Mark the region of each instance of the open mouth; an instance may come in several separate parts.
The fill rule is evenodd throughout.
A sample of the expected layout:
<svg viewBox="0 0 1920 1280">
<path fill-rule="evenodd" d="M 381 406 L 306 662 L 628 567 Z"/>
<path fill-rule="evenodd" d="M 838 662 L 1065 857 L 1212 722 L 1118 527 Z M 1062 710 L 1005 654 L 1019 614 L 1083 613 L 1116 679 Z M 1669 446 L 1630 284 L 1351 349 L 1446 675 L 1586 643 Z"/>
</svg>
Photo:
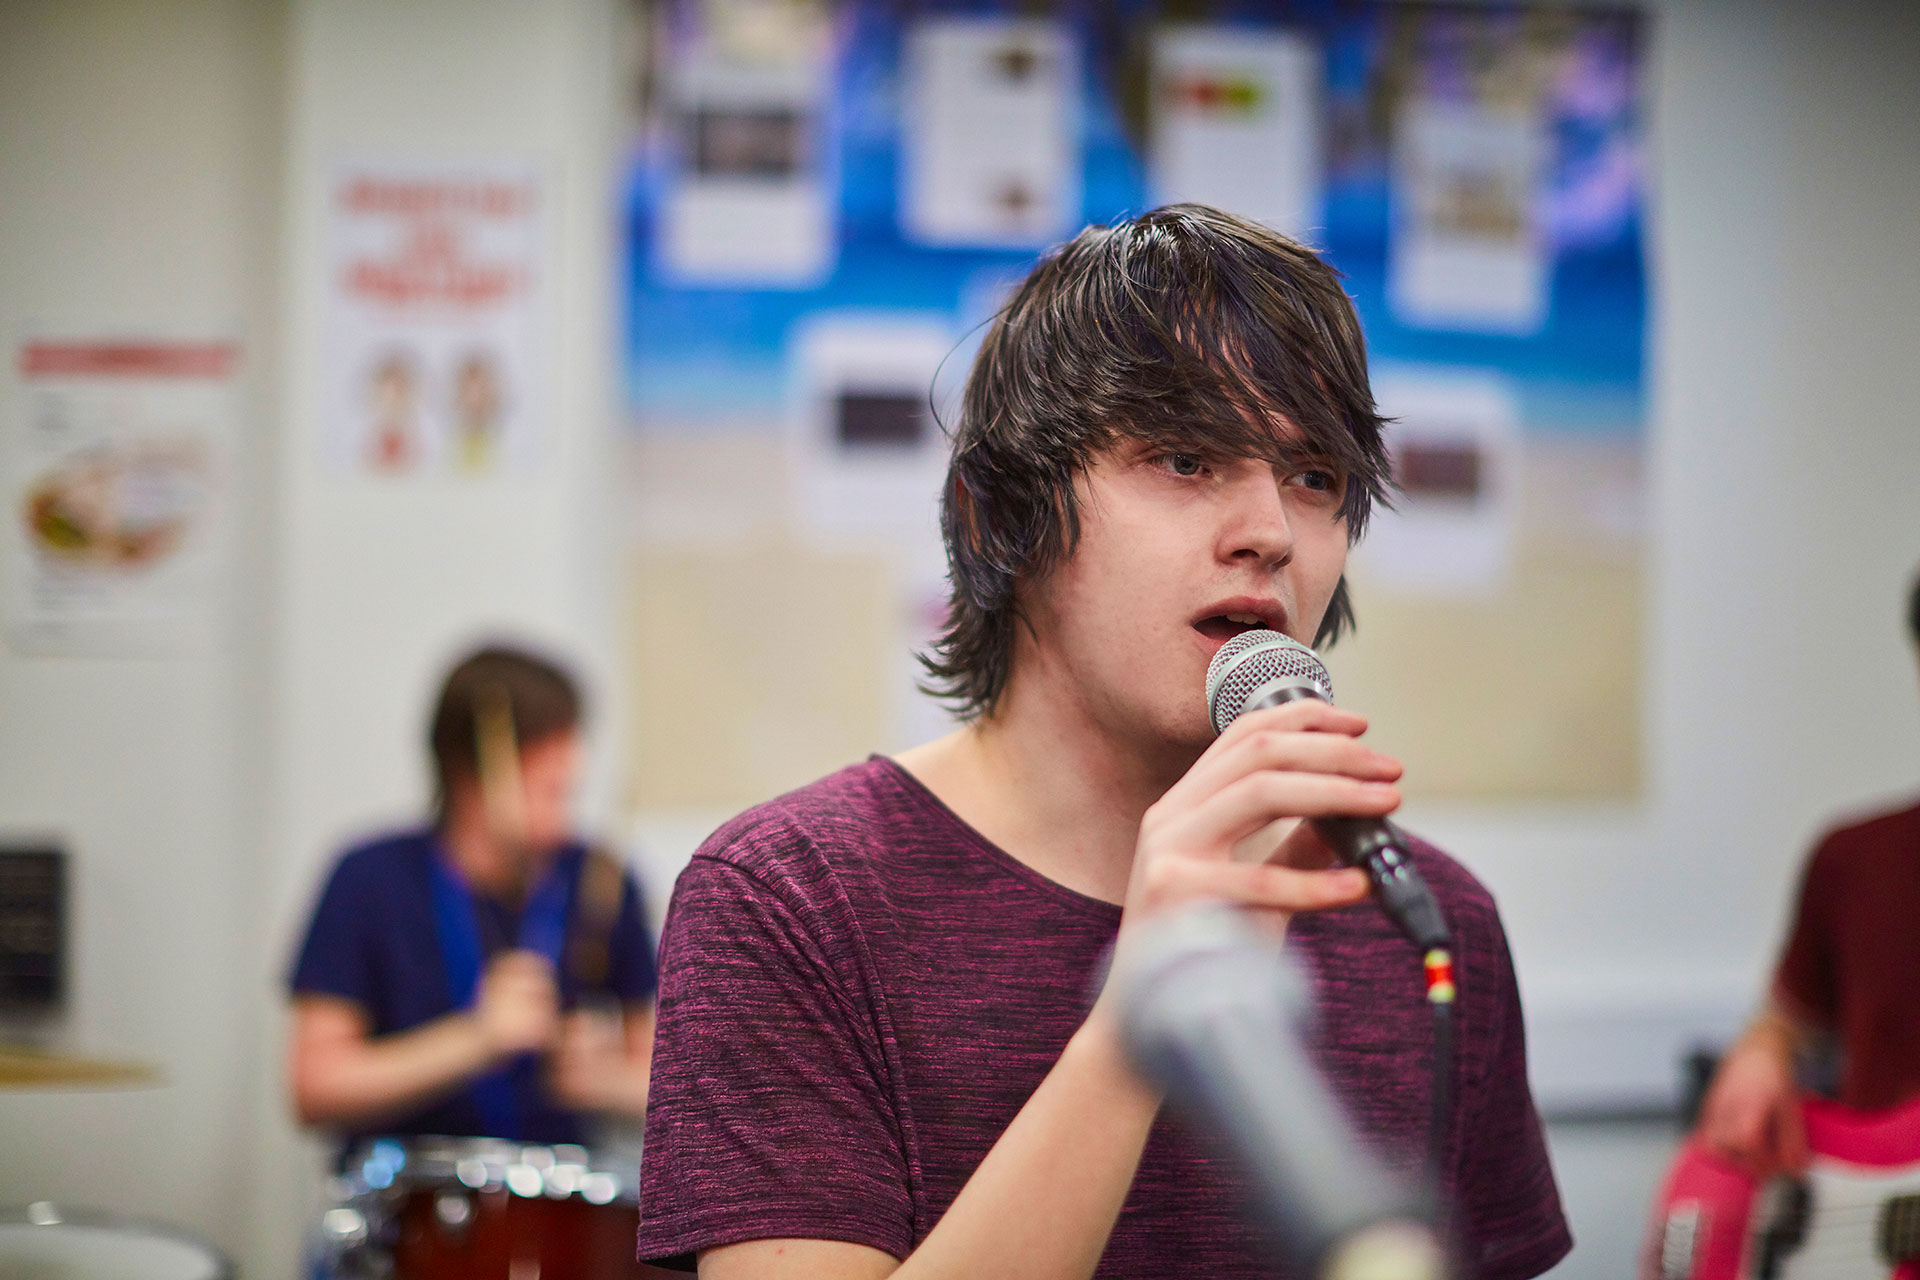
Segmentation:
<svg viewBox="0 0 1920 1280">
<path fill-rule="evenodd" d="M 1206 617 L 1193 624 L 1196 630 L 1211 640 L 1222 644 L 1247 631 L 1268 628 L 1269 624 L 1263 619 L 1252 614 L 1234 613 Z"/>
</svg>

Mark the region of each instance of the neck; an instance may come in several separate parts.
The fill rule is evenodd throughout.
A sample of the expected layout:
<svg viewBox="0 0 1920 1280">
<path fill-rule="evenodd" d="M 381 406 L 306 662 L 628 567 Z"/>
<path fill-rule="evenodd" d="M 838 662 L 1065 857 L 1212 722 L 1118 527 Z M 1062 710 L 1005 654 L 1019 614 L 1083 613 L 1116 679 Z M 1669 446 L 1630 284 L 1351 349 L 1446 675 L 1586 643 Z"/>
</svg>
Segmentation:
<svg viewBox="0 0 1920 1280">
<path fill-rule="evenodd" d="M 491 896 L 512 898 L 524 895 L 531 877 L 530 861 L 498 837 L 488 823 L 480 806 L 461 802 L 460 796 L 449 802 L 439 830 L 442 843 L 455 867 L 473 888 Z"/>
<path fill-rule="evenodd" d="M 902 754 L 899 761 L 960 816 L 1006 852 L 1050 879 L 1093 897 L 1117 903 L 1124 899 L 1142 815 L 1192 764 L 1198 752 L 1167 744 L 1155 751 L 1107 726 L 1063 681 L 1012 680 L 993 715 L 936 742 Z"/>
</svg>

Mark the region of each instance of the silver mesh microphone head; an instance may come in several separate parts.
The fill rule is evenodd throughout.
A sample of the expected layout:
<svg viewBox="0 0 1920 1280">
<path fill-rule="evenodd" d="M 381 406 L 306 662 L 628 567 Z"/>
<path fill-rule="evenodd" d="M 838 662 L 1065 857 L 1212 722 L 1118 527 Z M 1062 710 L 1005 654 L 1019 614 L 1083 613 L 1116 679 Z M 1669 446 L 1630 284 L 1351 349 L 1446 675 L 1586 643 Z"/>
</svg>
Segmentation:
<svg viewBox="0 0 1920 1280">
<path fill-rule="evenodd" d="M 1233 637 L 1215 655 L 1209 667 L 1206 684 L 1209 713 L 1216 732 L 1222 732 L 1247 709 L 1251 702 L 1270 688 L 1304 683 L 1328 703 L 1333 701 L 1331 678 L 1313 649 L 1272 630 L 1255 629 Z"/>
</svg>

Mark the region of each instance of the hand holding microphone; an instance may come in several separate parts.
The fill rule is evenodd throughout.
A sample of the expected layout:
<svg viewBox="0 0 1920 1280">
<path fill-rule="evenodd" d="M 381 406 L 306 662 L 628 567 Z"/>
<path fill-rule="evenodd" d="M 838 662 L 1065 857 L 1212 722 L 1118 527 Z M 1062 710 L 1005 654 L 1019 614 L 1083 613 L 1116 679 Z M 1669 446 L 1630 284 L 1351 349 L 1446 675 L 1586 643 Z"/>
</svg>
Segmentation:
<svg viewBox="0 0 1920 1280">
<path fill-rule="evenodd" d="M 1143 816 L 1126 901 L 1123 931 L 1193 900 L 1206 900 L 1282 914 L 1350 905 L 1366 896 L 1368 881 L 1353 871 L 1325 866 L 1326 852 L 1318 842 L 1289 839 L 1272 859 L 1252 865 L 1235 859 L 1236 845 L 1275 823 L 1295 818 L 1381 817 L 1398 807 L 1400 765 L 1359 740 L 1366 727 L 1365 718 L 1324 701 L 1302 700 L 1234 723 Z"/>
<path fill-rule="evenodd" d="M 1242 719 L 1270 709 L 1305 703 L 1332 706 L 1331 679 L 1313 650 L 1275 631 L 1254 629 L 1232 638 L 1216 653 L 1209 667 L 1206 690 L 1210 719 L 1223 738 Z M 1378 812 L 1357 808 L 1313 815 L 1313 827 L 1344 865 L 1364 870 L 1384 911 L 1423 953 L 1449 946 L 1450 932 L 1438 905 L 1409 858 L 1402 835 Z"/>
<path fill-rule="evenodd" d="M 1452 1007 L 1456 996 L 1450 929 L 1437 901 L 1410 858 L 1403 835 L 1379 812 L 1356 808 L 1308 816 L 1313 828 L 1343 864 L 1364 871 L 1382 910 L 1420 951 L 1425 973 L 1427 1005 L 1433 1017 L 1434 1047 L 1428 1147 L 1428 1181 L 1436 1191 L 1440 1185 L 1452 1097 Z M 1230 639 L 1213 657 L 1205 686 L 1210 718 L 1223 741 L 1241 725 L 1299 706 L 1332 706 L 1331 679 L 1312 649 L 1271 630 L 1252 630 Z"/>
</svg>

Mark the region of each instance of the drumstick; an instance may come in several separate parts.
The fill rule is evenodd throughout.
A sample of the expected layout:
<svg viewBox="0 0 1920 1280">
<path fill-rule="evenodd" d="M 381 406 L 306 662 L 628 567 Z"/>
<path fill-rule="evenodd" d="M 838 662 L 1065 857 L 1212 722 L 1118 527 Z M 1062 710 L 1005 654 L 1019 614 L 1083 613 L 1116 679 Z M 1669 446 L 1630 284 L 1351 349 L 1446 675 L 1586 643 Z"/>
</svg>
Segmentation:
<svg viewBox="0 0 1920 1280">
<path fill-rule="evenodd" d="M 488 829 L 508 860 L 517 898 L 523 903 L 532 889 L 532 850 L 527 847 L 524 802 L 518 745 L 510 698 L 504 687 L 496 684 L 479 691 L 475 706 L 476 769 Z"/>
<path fill-rule="evenodd" d="M 583 994 L 605 989 L 610 972 L 610 935 L 618 917 L 624 886 L 623 869 L 615 857 L 601 848 L 591 847 L 587 852 L 577 890 L 577 930 L 567 953 L 567 968 L 577 990 Z"/>
<path fill-rule="evenodd" d="M 533 853 L 525 838 L 525 816 L 517 736 L 509 697 L 503 687 L 494 684 L 481 692 L 475 707 L 476 763 L 488 828 L 514 864 L 514 875 L 522 901 L 532 890 Z M 589 848 L 579 881 L 575 935 L 565 954 L 565 965 L 577 991 L 584 996 L 605 989 L 610 970 L 610 936 L 618 916 L 624 886 L 621 864 L 603 849 Z"/>
</svg>

